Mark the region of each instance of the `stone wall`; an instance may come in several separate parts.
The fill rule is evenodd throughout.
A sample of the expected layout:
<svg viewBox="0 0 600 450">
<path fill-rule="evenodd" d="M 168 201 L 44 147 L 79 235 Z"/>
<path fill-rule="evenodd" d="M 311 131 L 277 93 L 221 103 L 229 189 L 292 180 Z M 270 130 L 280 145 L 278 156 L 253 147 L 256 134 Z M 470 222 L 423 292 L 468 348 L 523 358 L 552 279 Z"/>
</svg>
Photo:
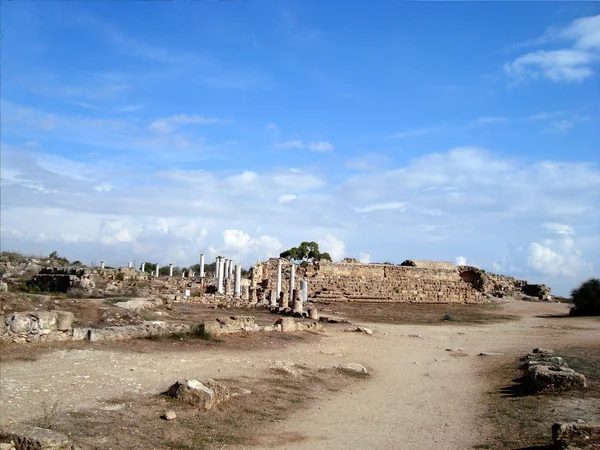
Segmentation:
<svg viewBox="0 0 600 450">
<path fill-rule="evenodd" d="M 534 296 L 544 300 L 550 299 L 550 289 L 543 285 L 532 285 L 524 281 L 501 275 L 491 274 L 470 266 L 458 266 L 445 262 L 428 262 L 407 260 L 400 265 L 384 264 L 365 264 L 352 260 L 346 260 L 340 263 L 324 262 L 296 265 L 294 290 L 300 290 L 300 280 L 304 279 L 308 281 L 310 298 L 316 301 L 398 302 L 435 303 L 478 303 L 486 300 L 486 294 L 498 296 L 510 296 L 518 298 L 524 295 Z M 267 261 L 259 263 L 251 270 L 251 290 L 253 296 L 269 296 L 276 288 L 278 259 L 273 258 Z M 285 298 L 289 296 L 289 283 L 290 261 L 282 260 L 282 291 Z"/>
<path fill-rule="evenodd" d="M 317 301 L 401 302 L 440 303 L 453 303 L 462 302 L 475 303 L 484 301 L 485 297 L 469 283 L 462 279 L 456 266 L 432 269 L 409 266 L 381 264 L 365 264 L 353 262 L 334 263 L 330 262 L 320 262 L 296 267 L 295 285 L 293 289 L 298 290 L 301 279 L 307 279 L 309 287 L 309 297 Z M 275 290 L 277 274 L 277 258 L 255 265 L 252 273 L 255 290 Z M 289 295 L 289 262 L 284 261 L 282 268 L 282 291 L 285 296 Z"/>
</svg>

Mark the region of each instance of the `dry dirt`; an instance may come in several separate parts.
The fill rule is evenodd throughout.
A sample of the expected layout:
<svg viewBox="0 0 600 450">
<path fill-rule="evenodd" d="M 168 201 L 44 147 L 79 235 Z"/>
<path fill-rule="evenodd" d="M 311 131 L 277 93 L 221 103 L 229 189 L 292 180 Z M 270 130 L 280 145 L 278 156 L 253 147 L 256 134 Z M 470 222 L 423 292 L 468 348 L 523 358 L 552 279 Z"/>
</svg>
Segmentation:
<svg viewBox="0 0 600 450">
<path fill-rule="evenodd" d="M 374 322 L 359 322 L 373 329 L 374 335 L 346 332 L 347 325 L 327 325 L 328 333 L 323 336 L 309 334 L 285 335 L 277 333 L 230 338 L 220 342 L 198 340 L 186 341 L 141 341 L 96 345 L 68 345 L 57 351 L 49 346 L 13 353 L 12 348 L 2 347 L 3 362 L 0 373 L 2 382 L 0 424 L 39 420 L 52 413 L 59 428 L 88 423 L 88 439 L 94 438 L 94 424 L 115 413 L 102 432 L 110 434 L 110 427 L 123 439 L 117 448 L 237 448 L 336 449 L 359 448 L 382 449 L 424 449 L 513 448 L 519 447 L 497 447 L 498 425 L 490 411 L 490 393 L 511 382 L 502 378 L 516 357 L 538 346 L 557 349 L 572 347 L 600 349 L 600 320 L 596 318 L 564 318 L 569 305 L 544 303 L 506 302 L 492 313 L 505 319 L 473 323 L 448 321 L 441 324 L 438 312 L 431 313 L 432 325 L 382 323 L 370 312 L 367 317 Z M 215 418 L 203 422 L 213 434 L 201 434 L 202 444 L 191 445 L 183 426 L 190 412 L 181 411 L 182 417 L 168 423 L 159 418 L 165 406 L 156 396 L 179 378 L 220 378 L 235 386 L 248 388 L 254 392 L 217 411 Z M 324 375 L 317 370 L 319 366 L 334 362 L 357 362 L 369 368 L 372 375 L 366 380 Z M 296 381 L 271 374 L 270 369 L 275 360 L 290 361 L 306 368 L 307 376 Z M 220 437 L 217 446 L 210 441 L 219 434 L 211 428 L 226 423 L 233 429 L 243 429 L 245 434 L 235 433 Z M 105 435 L 105 446 L 97 441 L 91 448 L 110 448 L 110 439 Z M 144 441 L 153 431 L 160 430 L 160 440 Z M 477 356 L 481 352 L 501 352 L 506 356 Z M 593 404 L 585 410 L 586 417 L 594 418 Z M 179 429 L 181 433 L 179 441 L 174 431 Z M 241 409 L 248 413 L 242 417 L 238 414 Z"/>
</svg>

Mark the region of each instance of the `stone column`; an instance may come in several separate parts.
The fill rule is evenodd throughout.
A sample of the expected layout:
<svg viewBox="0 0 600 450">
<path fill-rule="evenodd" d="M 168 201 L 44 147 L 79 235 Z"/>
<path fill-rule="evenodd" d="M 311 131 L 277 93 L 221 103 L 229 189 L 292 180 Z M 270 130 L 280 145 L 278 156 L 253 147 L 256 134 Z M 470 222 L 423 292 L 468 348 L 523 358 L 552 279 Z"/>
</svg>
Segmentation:
<svg viewBox="0 0 600 450">
<path fill-rule="evenodd" d="M 224 262 L 225 264 L 224 258 L 220 257 L 218 257 L 218 261 L 217 265 L 218 269 L 217 286 L 217 293 L 222 295 L 224 291 L 223 287 L 224 275 Z"/>
<path fill-rule="evenodd" d="M 181 277 L 182 281 L 185 277 L 185 271 L 182 271 Z"/>
<path fill-rule="evenodd" d="M 141 264 L 141 272 L 144 273 L 145 271 L 145 262 Z"/>
<path fill-rule="evenodd" d="M 220 264 L 221 257 L 219 256 L 216 257 L 215 272 L 215 278 L 217 279 L 219 278 Z"/>
<path fill-rule="evenodd" d="M 169 265 L 169 276 L 172 277 L 173 275 L 173 265 L 171 262 Z"/>
<path fill-rule="evenodd" d="M 278 258 L 277 265 L 277 275 L 275 291 L 276 295 L 276 297 L 278 300 L 281 292 L 282 282 L 282 260 Z"/>
<path fill-rule="evenodd" d="M 133 266 L 133 263 L 132 262 L 128 262 L 128 267 L 130 270 Z"/>
<path fill-rule="evenodd" d="M 241 293 L 241 266 L 236 264 L 235 268 L 234 289 L 234 298 L 239 298 Z"/>
<path fill-rule="evenodd" d="M 274 290 L 271 290 L 270 293 L 269 306 L 272 307 L 276 307 L 278 302 L 276 294 Z"/>
<path fill-rule="evenodd" d="M 160 268 L 158 263 L 157 262 L 155 269 L 155 276 L 158 277 L 159 277 L 159 268 Z"/>
<path fill-rule="evenodd" d="M 101 261 L 100 264 L 101 265 L 100 268 L 103 269 L 105 268 L 105 264 L 104 261 Z"/>
<path fill-rule="evenodd" d="M 303 307 L 302 294 L 299 292 L 295 292 L 294 297 L 293 308 L 293 312 L 302 314 L 303 312 Z"/>
<path fill-rule="evenodd" d="M 300 286 L 301 298 L 302 302 L 307 302 L 308 296 L 308 283 L 307 281 L 303 279 L 304 280 L 300 280 Z"/>
<path fill-rule="evenodd" d="M 205 267 L 204 269 L 205 261 L 205 256 L 204 254 L 200 254 L 200 272 L 199 276 L 202 278 L 204 278 L 205 274 Z"/>
<path fill-rule="evenodd" d="M 230 270 L 231 260 L 226 258 L 225 260 L 224 269 L 224 279 L 229 279 L 230 277 Z"/>
<path fill-rule="evenodd" d="M 234 274 L 234 270 L 235 266 L 233 260 L 230 260 L 229 273 L 229 277 L 232 277 Z M 240 269 L 241 271 L 241 268 Z"/>
<path fill-rule="evenodd" d="M 290 277 L 289 298 L 288 296 L 289 300 L 288 306 L 289 304 L 293 305 L 294 299 L 294 295 L 295 271 L 295 265 L 292 263 L 290 266 Z"/>
</svg>

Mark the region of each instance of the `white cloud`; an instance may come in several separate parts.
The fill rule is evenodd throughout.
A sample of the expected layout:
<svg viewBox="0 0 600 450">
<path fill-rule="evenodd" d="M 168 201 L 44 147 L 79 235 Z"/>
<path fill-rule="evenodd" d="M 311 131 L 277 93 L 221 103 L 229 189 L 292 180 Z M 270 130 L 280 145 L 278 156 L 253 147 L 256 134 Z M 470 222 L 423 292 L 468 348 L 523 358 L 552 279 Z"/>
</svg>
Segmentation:
<svg viewBox="0 0 600 450">
<path fill-rule="evenodd" d="M 298 140 L 291 140 L 293 141 L 289 141 L 278 143 L 276 144 L 276 148 L 280 148 L 284 149 L 285 148 L 296 148 L 300 149 L 305 148 L 305 147 L 302 141 Z"/>
<path fill-rule="evenodd" d="M 391 202 L 385 203 L 374 204 L 359 208 L 355 208 L 355 211 L 361 213 L 366 213 L 378 211 L 388 211 L 390 210 L 402 212 L 406 210 L 406 202 Z"/>
<path fill-rule="evenodd" d="M 545 240 L 541 243 L 533 242 L 529 246 L 528 264 L 542 274 L 554 276 L 577 277 L 584 277 L 592 274 L 593 269 L 593 265 L 583 259 L 581 251 L 576 244 L 574 237 L 574 229 L 570 225 L 558 223 L 545 223 L 544 228 L 559 237 Z"/>
<path fill-rule="evenodd" d="M 316 152 L 328 152 L 333 150 L 334 149 L 333 145 L 329 142 L 325 141 L 319 141 L 317 142 L 310 142 L 307 146 L 309 150 Z"/>
<path fill-rule="evenodd" d="M 510 63 L 506 63 L 504 67 L 508 74 L 519 79 L 545 77 L 555 82 L 566 82 L 581 81 L 594 75 L 594 66 L 600 59 L 600 30 L 600 15 L 596 16 L 580 18 L 573 22 L 563 30 L 557 33 L 557 37 L 572 41 L 572 47 L 553 50 L 541 50 L 528 53 L 517 58 Z"/>
<path fill-rule="evenodd" d="M 279 134 L 279 130 L 276 124 L 272 123 L 268 123 L 266 127 L 266 131 L 270 133 L 273 137 L 277 137 Z"/>
<path fill-rule="evenodd" d="M 467 265 L 467 258 L 463 256 L 457 256 L 455 259 L 456 266 L 457 265 L 462 266 Z"/>
<path fill-rule="evenodd" d="M 98 192 L 110 192 L 114 187 L 112 184 L 108 183 L 103 183 L 93 187 L 94 190 Z"/>
<path fill-rule="evenodd" d="M 575 234 L 573 227 L 571 225 L 559 223 L 551 222 L 553 223 L 547 223 L 543 224 L 544 228 L 554 233 L 560 235 L 569 236 Z"/>
<path fill-rule="evenodd" d="M 562 120 L 554 121 L 550 122 L 549 127 L 544 132 L 551 133 L 565 133 L 571 129 L 574 125 L 574 122 L 569 120 L 564 119 Z"/>
<path fill-rule="evenodd" d="M 174 132 L 179 126 L 192 125 L 223 124 L 228 124 L 233 122 L 229 119 L 225 119 L 195 115 L 178 114 L 167 118 L 157 119 L 151 122 L 148 128 L 153 131 L 159 133 L 163 133 L 165 134 Z"/>
<path fill-rule="evenodd" d="M 222 256 L 230 257 L 237 261 L 248 261 L 250 257 L 254 256 L 259 259 L 265 259 L 279 255 L 283 249 L 283 247 L 279 239 L 274 237 L 265 235 L 253 238 L 247 233 L 242 230 L 232 229 L 223 231 L 223 237 L 224 247 L 218 250 Z"/>
<path fill-rule="evenodd" d="M 280 142 L 275 145 L 276 148 L 285 149 L 287 148 L 290 149 L 294 148 L 299 149 L 307 149 L 314 152 L 328 152 L 333 151 L 334 147 L 330 142 L 326 141 L 316 141 L 305 143 L 300 140 L 292 140 L 290 141 Z"/>
<path fill-rule="evenodd" d="M 294 194 L 284 194 L 279 197 L 279 202 L 282 203 L 286 203 L 294 200 L 298 197 Z"/>
<path fill-rule="evenodd" d="M 346 252 L 345 247 L 345 243 L 331 234 L 327 234 L 325 237 L 317 241 L 320 251 L 329 253 L 333 261 L 339 261 L 345 257 Z"/>
<path fill-rule="evenodd" d="M 403 138 L 420 136 L 424 135 L 437 133 L 443 130 L 443 127 L 437 126 L 418 128 L 398 132 L 391 136 L 393 138 Z"/>
<path fill-rule="evenodd" d="M 506 122 L 509 118 L 502 116 L 483 116 L 485 117 L 480 117 L 472 121 L 467 125 L 469 126 L 474 126 L 490 124 Z"/>
<path fill-rule="evenodd" d="M 360 252 L 359 254 L 359 258 L 358 258 L 361 263 L 363 263 L 367 264 L 371 262 L 371 258 L 370 254 L 364 252 Z"/>
</svg>

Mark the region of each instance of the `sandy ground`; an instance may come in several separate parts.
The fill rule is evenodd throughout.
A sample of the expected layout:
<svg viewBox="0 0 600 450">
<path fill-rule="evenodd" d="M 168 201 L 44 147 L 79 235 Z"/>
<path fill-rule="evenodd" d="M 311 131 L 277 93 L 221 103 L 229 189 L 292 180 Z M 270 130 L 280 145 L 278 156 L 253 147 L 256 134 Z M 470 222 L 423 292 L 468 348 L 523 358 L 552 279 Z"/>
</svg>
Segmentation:
<svg viewBox="0 0 600 450">
<path fill-rule="evenodd" d="M 61 411 L 88 408 L 110 408 L 110 399 L 133 393 L 159 393 L 179 378 L 231 378 L 264 376 L 274 360 L 290 361 L 315 367 L 332 362 L 356 362 L 367 366 L 373 375 L 370 381 L 354 384 L 334 395 L 315 402 L 268 430 L 275 436 L 292 432 L 304 435 L 307 439 L 284 446 L 290 449 L 346 449 L 351 447 L 377 449 L 465 449 L 484 442 L 489 429 L 484 419 L 486 382 L 479 373 L 489 357 L 477 356 L 479 352 L 500 352 L 517 356 L 538 346 L 551 348 L 573 344 L 600 345 L 600 321 L 594 318 L 563 318 L 551 316 L 567 313 L 568 305 L 515 302 L 502 305 L 505 313 L 519 315 L 522 320 L 476 326 L 452 325 L 436 326 L 371 324 L 374 335 L 344 332 L 344 327 L 334 327 L 324 338 L 312 339 L 278 348 L 251 350 L 233 350 L 216 347 L 174 352 L 139 353 L 103 350 L 62 350 L 41 356 L 35 361 L 11 361 L 2 364 L 0 374 L 2 383 L 0 425 L 39 417 L 41 403 L 49 405 L 58 400 Z"/>
</svg>

